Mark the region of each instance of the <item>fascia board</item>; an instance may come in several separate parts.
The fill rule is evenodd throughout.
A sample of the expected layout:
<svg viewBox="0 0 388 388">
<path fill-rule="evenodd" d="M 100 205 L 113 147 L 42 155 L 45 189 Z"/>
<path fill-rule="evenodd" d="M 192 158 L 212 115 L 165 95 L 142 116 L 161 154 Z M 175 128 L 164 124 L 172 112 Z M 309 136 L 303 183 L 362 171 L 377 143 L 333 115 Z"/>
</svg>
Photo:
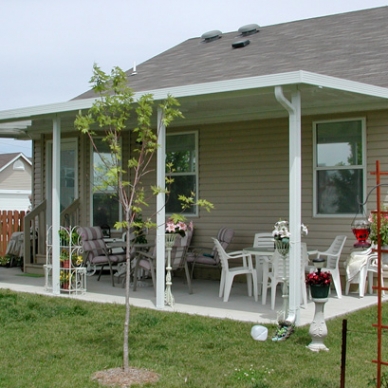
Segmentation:
<svg viewBox="0 0 388 388">
<path fill-rule="evenodd" d="M 151 94 L 156 101 L 165 99 L 169 94 L 177 98 L 232 92 L 251 89 L 258 89 L 279 86 L 295 85 L 304 84 L 340 90 L 382 98 L 388 99 L 388 89 L 381 87 L 334 77 L 317 74 L 301 70 L 299 71 L 261 76 L 220 81 L 153 90 L 137 92 L 133 95 L 136 102 L 142 95 Z M 96 99 L 92 99 L 74 100 L 66 102 L 4 111 L 0 112 L 0 122 L 5 122 L 49 115 L 62 114 L 90 108 Z"/>
<path fill-rule="evenodd" d="M 359 82 L 346 80 L 341 78 L 334 77 L 303 71 L 301 71 L 301 78 L 300 83 L 306 84 L 338 90 L 370 96 L 379 98 L 388 99 L 388 88 L 382 87 L 377 86 Z"/>
</svg>

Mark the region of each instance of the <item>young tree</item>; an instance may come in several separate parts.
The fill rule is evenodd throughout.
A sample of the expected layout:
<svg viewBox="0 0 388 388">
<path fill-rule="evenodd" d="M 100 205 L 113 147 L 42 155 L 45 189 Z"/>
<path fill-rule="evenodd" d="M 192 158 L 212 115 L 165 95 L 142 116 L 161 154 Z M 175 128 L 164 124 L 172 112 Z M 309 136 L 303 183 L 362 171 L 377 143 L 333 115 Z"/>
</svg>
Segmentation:
<svg viewBox="0 0 388 388">
<path fill-rule="evenodd" d="M 80 111 L 75 120 L 75 127 L 83 133 L 87 134 L 96 152 L 99 152 L 95 139 L 99 129 L 103 134 L 102 140 L 109 148 L 111 157 L 107 158 L 100 154 L 101 163 L 99 167 L 101 176 L 97 189 L 110 189 L 117 193 L 118 200 L 123 210 L 124 220 L 115 224 L 115 228 L 124 228 L 126 232 L 126 310 L 124 328 L 123 361 L 124 370 L 128 371 L 129 367 L 128 362 L 128 339 L 130 316 L 129 294 L 130 286 L 130 228 L 156 227 L 155 223 L 150 218 L 146 220 L 140 220 L 136 217 L 142 213 L 143 206 L 147 206 L 146 192 L 141 180 L 150 171 L 150 163 L 158 147 L 158 133 L 151 126 L 154 104 L 152 95 L 148 94 L 143 95 L 138 101 L 134 101 L 132 89 L 128 86 L 127 77 L 124 71 L 118 67 L 114 67 L 109 75 L 104 72 L 95 64 L 93 68 L 93 75 L 90 81 L 94 91 L 99 96 L 85 115 Z M 170 95 L 158 106 L 162 111 L 161 119 L 165 127 L 169 126 L 174 119 L 184 117 L 178 108 L 179 104 L 177 100 Z M 120 139 L 124 131 L 130 129 L 136 137 L 137 148 L 132 150 L 133 156 L 129 159 L 126 167 L 122 166 L 123 157 Z M 194 196 L 187 197 L 179 196 L 183 208 L 196 204 L 205 207 L 208 211 L 214 206 L 205 200 L 199 200 L 195 201 Z M 133 128 L 128 128 L 128 121 L 135 106 L 137 126 Z M 166 188 L 151 186 L 152 195 L 167 192 Z M 184 220 L 183 216 L 178 214 L 173 217 L 175 221 Z M 167 180 L 168 185 L 172 180 Z"/>
</svg>

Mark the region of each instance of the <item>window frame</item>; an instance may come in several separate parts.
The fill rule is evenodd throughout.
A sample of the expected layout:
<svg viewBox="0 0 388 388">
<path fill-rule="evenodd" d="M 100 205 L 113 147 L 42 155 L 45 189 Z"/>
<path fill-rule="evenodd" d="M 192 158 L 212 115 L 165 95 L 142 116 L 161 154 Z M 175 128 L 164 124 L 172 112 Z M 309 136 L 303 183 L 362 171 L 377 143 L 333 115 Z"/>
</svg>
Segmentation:
<svg viewBox="0 0 388 388">
<path fill-rule="evenodd" d="M 313 121 L 313 217 L 318 218 L 354 218 L 354 214 L 341 213 L 335 214 L 323 214 L 318 212 L 318 193 L 317 184 L 318 182 L 317 175 L 319 171 L 334 170 L 362 170 L 362 177 L 363 181 L 362 194 L 363 198 L 359 199 L 362 200 L 365 198 L 367 185 L 367 154 L 366 131 L 366 117 L 349 117 L 351 118 L 346 118 L 326 120 L 321 120 Z M 361 131 L 362 153 L 362 165 L 335 166 L 317 166 L 317 125 L 324 123 L 331 123 L 348 122 L 350 121 L 357 121 L 361 122 Z"/>
<path fill-rule="evenodd" d="M 198 199 L 199 187 L 198 188 L 199 174 L 199 162 L 198 155 L 199 155 L 198 148 L 198 133 L 197 129 L 192 131 L 176 132 L 166 134 L 166 159 L 167 157 L 167 137 L 171 136 L 194 135 L 194 140 L 195 150 L 194 154 L 195 160 L 195 167 L 196 167 L 194 172 L 186 173 L 165 173 L 166 177 L 183 176 L 195 176 L 195 198 Z M 194 211 L 191 213 L 183 213 L 185 217 L 198 217 L 199 211 L 198 206 L 194 206 Z M 173 213 L 167 211 L 167 206 L 165 213 L 167 217 L 173 214 Z"/>
</svg>

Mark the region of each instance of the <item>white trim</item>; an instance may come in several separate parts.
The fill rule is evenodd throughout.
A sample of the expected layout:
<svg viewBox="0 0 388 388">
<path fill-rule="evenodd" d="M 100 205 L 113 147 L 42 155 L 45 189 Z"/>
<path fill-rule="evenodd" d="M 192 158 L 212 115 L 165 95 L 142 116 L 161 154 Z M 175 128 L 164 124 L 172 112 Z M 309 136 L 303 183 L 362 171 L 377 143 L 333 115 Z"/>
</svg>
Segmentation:
<svg viewBox="0 0 388 388">
<path fill-rule="evenodd" d="M 22 153 L 20 153 L 12 159 L 3 166 L 0 168 L 0 172 L 2 172 L 4 170 L 17 160 L 17 159 L 22 158 L 26 161 L 26 163 L 32 166 L 32 164 L 31 160 L 30 160 Z"/>
<path fill-rule="evenodd" d="M 177 98 L 229 92 L 244 90 L 275 87 L 280 86 L 304 84 L 345 91 L 370 96 L 386 99 L 388 100 L 388 88 L 381 87 L 359 82 L 347 80 L 335 77 L 327 76 L 300 70 L 298 71 L 260 76 L 188 85 L 137 92 L 134 95 L 134 100 L 138 100 L 142 95 L 151 93 L 155 101 L 164 99 L 170 94 Z M 0 111 L 0 122 L 7 122 L 15 120 L 29 119 L 36 116 L 50 115 L 58 113 L 64 113 L 87 109 L 91 107 L 96 98 L 80 99 L 65 102 L 16 109 L 12 110 Z"/>
<path fill-rule="evenodd" d="M 25 195 L 29 195 L 31 194 L 31 190 L 23 190 L 13 189 L 15 190 L 0 189 L 0 194 L 8 194 Z"/>
</svg>

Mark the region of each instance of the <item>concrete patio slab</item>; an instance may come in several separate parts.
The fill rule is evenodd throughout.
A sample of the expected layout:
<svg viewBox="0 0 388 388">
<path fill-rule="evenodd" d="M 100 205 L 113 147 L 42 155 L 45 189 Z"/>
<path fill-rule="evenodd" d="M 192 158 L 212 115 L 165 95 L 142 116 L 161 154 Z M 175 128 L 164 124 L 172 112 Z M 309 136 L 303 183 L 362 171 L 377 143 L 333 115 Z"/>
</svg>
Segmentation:
<svg viewBox="0 0 388 388">
<path fill-rule="evenodd" d="M 280 288 L 276 299 L 275 310 L 270 309 L 270 295 L 268 295 L 266 305 L 262 305 L 260 296 L 259 302 L 255 302 L 253 297 L 248 297 L 246 284 L 235 282 L 228 302 L 224 302 L 218 295 L 219 282 L 214 280 L 193 279 L 193 294 L 188 294 L 188 288 L 182 278 L 176 277 L 173 281 L 172 291 L 175 299 L 175 307 L 166 307 L 164 311 L 170 311 L 250 322 L 257 324 L 277 324 L 278 311 L 282 309 L 283 301 Z M 125 290 L 119 284 L 112 288 L 110 275 L 102 275 L 100 282 L 95 275 L 87 278 L 87 292 L 82 295 L 74 295 L 62 294 L 58 296 L 93 302 L 125 304 Z M 45 277 L 33 277 L 23 273 L 20 268 L 10 268 L 0 267 L 0 288 L 21 292 L 33 293 L 47 295 L 54 295 L 44 289 Z M 363 298 L 359 298 L 358 293 L 354 292 L 338 300 L 335 294 L 333 290 L 325 307 L 325 318 L 329 319 L 349 313 L 353 311 L 377 304 L 377 295 L 367 295 Z M 151 281 L 147 278 L 135 292 L 131 288 L 130 295 L 130 304 L 138 307 L 156 309 L 155 302 L 155 296 Z M 313 301 L 309 300 L 307 306 L 301 308 L 299 326 L 307 325 L 312 322 L 315 307 Z"/>
</svg>

